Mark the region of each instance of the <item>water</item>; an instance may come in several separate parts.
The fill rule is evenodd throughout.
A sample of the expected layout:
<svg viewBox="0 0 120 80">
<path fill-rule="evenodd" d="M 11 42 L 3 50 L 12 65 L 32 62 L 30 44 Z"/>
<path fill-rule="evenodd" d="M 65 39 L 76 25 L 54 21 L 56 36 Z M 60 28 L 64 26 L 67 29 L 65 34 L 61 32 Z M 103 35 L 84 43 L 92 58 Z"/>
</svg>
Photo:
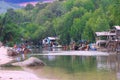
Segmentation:
<svg viewBox="0 0 120 80">
<path fill-rule="evenodd" d="M 47 78 L 51 80 L 120 80 L 120 55 L 100 56 L 51 56 L 47 55 L 41 56 L 43 55 L 39 56 L 41 55 L 35 55 L 33 56 L 36 57 L 40 59 L 46 63 L 47 65 L 43 67 L 38 66 L 30 68 L 23 68 L 23 70 L 34 73 L 35 74 L 39 77 Z M 25 56 L 30 57 L 29 53 L 28 55 Z M 17 67 L 12 67 L 12 69 L 16 68 Z M 41 51 L 40 51 L 41 54 L 43 52 Z M 37 52 L 37 54 L 39 54 L 39 52 Z M 20 59 L 22 59 L 21 57 Z M 11 70 L 11 67 L 10 68 Z"/>
<path fill-rule="evenodd" d="M 116 78 L 118 77 L 117 74 L 116 67 L 114 63 L 111 65 L 108 60 L 108 57 L 99 57 L 101 56 L 96 57 L 92 57 L 88 56 L 90 57 L 80 56 L 36 56 L 39 58 L 45 62 L 48 65 L 46 66 L 39 71 L 39 69 L 36 71 L 35 72 L 39 75 L 41 75 L 48 78 L 62 80 L 120 80 Z"/>
</svg>

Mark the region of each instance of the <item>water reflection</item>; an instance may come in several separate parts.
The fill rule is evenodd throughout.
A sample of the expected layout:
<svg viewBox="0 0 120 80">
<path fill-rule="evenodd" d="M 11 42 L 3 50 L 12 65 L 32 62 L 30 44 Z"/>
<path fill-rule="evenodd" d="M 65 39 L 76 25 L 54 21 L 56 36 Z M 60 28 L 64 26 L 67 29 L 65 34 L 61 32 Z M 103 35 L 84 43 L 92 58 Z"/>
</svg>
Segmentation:
<svg viewBox="0 0 120 80">
<path fill-rule="evenodd" d="M 115 80 L 120 80 L 120 54 L 110 54 L 109 56 L 105 57 L 97 57 L 97 68 L 103 70 L 103 69 L 108 70 L 111 72 L 113 72 L 111 71 L 115 72 L 116 76 L 117 79 Z"/>
<path fill-rule="evenodd" d="M 102 56 L 49 56 L 51 55 L 47 56 L 48 55 L 44 56 L 36 55 L 37 56 L 33 55 L 36 57 L 37 57 L 43 61 L 47 64 L 46 66 L 41 68 L 42 67 L 37 67 L 37 70 L 36 68 L 26 69 L 24 70 L 30 70 L 28 71 L 32 70 L 32 72 L 33 72 L 39 76 L 41 76 L 49 78 L 52 80 L 52 79 L 65 80 L 74 80 L 72 79 L 77 80 L 120 80 L 120 54 L 116 54 L 118 55 Z M 20 60 L 24 59 L 24 57 L 19 55 L 18 60 Z M 47 52 L 43 50 L 42 52 L 38 51 L 38 54 L 41 53 Z M 30 57 L 28 53 L 27 57 Z M 55 51 L 57 51 L 56 49 Z M 33 52 L 32 54 L 34 54 Z M 54 54 L 54 51 L 53 52 Z"/>
<path fill-rule="evenodd" d="M 96 58 L 94 57 L 87 57 L 83 56 L 85 57 L 79 56 L 39 56 L 39 58 L 46 62 L 47 65 L 51 67 L 55 67 L 64 69 L 68 71 L 69 72 L 73 73 L 81 71 L 90 71 L 94 69 L 95 69 L 96 63 Z"/>
<path fill-rule="evenodd" d="M 61 80 L 74 80 L 72 79 L 77 80 L 120 80 L 120 55 L 118 54 L 119 55 L 102 56 L 55 56 L 47 55 L 41 56 L 39 55 L 33 56 L 37 57 L 42 60 L 47 64 L 46 66 L 42 68 L 38 67 L 36 70 L 36 68 L 26 69 L 24 70 L 28 70 L 33 72 L 39 76 L 47 77 L 53 79 L 55 78 Z M 32 54 L 36 53 L 40 54 L 38 53 L 44 53 L 42 54 L 49 52 L 56 54 L 56 53 L 53 52 L 62 51 L 56 48 L 54 49 L 56 50 L 51 49 L 47 50 L 40 50 L 42 49 L 33 50 L 33 52 Z M 26 57 L 24 56 L 20 56 L 19 55 L 18 60 L 22 60 Z M 29 56 L 27 55 L 27 57 L 31 57 Z"/>
<path fill-rule="evenodd" d="M 47 47 L 42 50 L 45 51 L 45 50 L 48 51 L 61 51 L 63 49 L 61 48 L 53 47 L 55 48 L 51 47 Z"/>
<path fill-rule="evenodd" d="M 54 70 L 56 68 L 61 70 L 61 69 L 65 71 L 68 75 L 73 77 L 73 75 L 76 80 L 80 80 L 82 78 L 82 80 L 93 80 L 97 79 L 102 80 L 120 80 L 120 54 L 115 55 L 103 56 L 95 56 L 97 57 L 89 56 L 46 56 L 48 55 L 44 56 L 36 56 L 41 59 L 45 62 L 46 62 L 48 68 L 49 67 L 53 69 L 51 70 Z M 91 79 L 89 79 L 85 77 L 86 75 L 90 78 Z M 55 70 L 55 71 L 52 72 L 54 72 L 58 71 L 59 73 L 59 70 Z M 91 74 L 95 76 L 92 78 Z M 82 77 L 83 75 L 84 77 L 83 79 Z"/>
<path fill-rule="evenodd" d="M 107 59 L 109 58 L 105 56 L 106 57 L 102 56 L 104 57 L 98 56 L 96 57 L 97 63 L 97 69 L 102 70 L 102 69 L 106 70 L 110 70 L 110 68 L 109 63 Z"/>
<path fill-rule="evenodd" d="M 47 56 L 47 57 L 49 61 L 53 61 L 57 58 L 54 56 Z"/>
</svg>

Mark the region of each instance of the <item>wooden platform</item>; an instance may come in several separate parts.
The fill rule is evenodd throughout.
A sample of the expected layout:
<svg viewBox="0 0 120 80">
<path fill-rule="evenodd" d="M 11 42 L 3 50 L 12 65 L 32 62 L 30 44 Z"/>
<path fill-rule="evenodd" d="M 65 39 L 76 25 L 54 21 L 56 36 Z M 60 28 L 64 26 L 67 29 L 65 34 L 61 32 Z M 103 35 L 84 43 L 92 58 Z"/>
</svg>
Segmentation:
<svg viewBox="0 0 120 80">
<path fill-rule="evenodd" d="M 34 54 L 34 53 L 30 55 L 47 55 L 60 56 L 66 56 L 70 55 L 83 56 L 108 56 L 110 54 L 106 52 L 94 51 L 46 51 L 48 52 L 44 52 L 41 54 Z"/>
</svg>

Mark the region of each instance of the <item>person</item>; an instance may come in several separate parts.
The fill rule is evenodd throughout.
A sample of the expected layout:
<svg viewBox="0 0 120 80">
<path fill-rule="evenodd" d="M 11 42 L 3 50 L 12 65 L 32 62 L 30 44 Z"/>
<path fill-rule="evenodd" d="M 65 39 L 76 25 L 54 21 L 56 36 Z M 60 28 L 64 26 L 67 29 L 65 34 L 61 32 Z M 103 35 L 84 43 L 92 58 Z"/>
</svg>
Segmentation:
<svg viewBox="0 0 120 80">
<path fill-rule="evenodd" d="M 21 49 L 19 45 L 16 50 L 17 53 L 21 53 Z"/>
<path fill-rule="evenodd" d="M 72 50 L 78 50 L 79 48 L 74 40 L 73 43 L 71 45 Z"/>
<path fill-rule="evenodd" d="M 79 48 L 76 44 L 74 47 L 74 50 L 78 50 Z"/>
<path fill-rule="evenodd" d="M 13 47 L 14 47 L 15 50 L 17 47 L 17 45 L 15 43 Z"/>
<path fill-rule="evenodd" d="M 80 45 L 79 50 L 83 50 L 88 51 L 89 50 L 89 46 L 88 42 L 82 42 Z"/>
<path fill-rule="evenodd" d="M 90 45 L 89 43 L 90 50 L 95 51 L 97 50 L 95 43 L 91 43 Z"/>
</svg>

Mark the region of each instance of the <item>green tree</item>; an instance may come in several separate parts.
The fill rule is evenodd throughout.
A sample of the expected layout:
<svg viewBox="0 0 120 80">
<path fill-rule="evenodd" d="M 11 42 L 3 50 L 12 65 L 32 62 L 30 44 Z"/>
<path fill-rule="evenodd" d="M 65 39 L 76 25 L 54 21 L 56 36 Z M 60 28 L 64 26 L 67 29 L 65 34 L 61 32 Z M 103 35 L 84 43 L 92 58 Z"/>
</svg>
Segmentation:
<svg viewBox="0 0 120 80">
<path fill-rule="evenodd" d="M 46 22 L 47 21 L 53 22 L 52 21 L 53 19 L 57 17 L 59 17 L 65 13 L 65 11 L 62 5 L 62 3 L 58 2 L 54 2 L 56 3 L 52 3 L 48 5 L 48 6 L 43 9 L 39 11 L 35 19 L 36 19 L 35 22 L 39 24 L 42 24 Z"/>
<path fill-rule="evenodd" d="M 0 18 L 0 38 L 1 40 L 12 41 L 16 41 L 23 37 L 24 38 L 30 40 L 35 40 L 33 41 L 41 40 L 45 37 L 50 36 L 56 36 L 60 37 L 61 42 L 63 42 L 63 44 L 69 44 L 70 40 L 73 39 L 76 41 L 82 39 L 86 39 L 92 41 L 96 38 L 94 38 L 94 33 L 97 31 L 104 31 L 109 30 L 112 26 L 116 25 L 120 25 L 120 10 L 119 8 L 120 4 L 120 0 L 65 0 L 63 1 L 56 1 L 52 3 L 39 3 L 35 5 L 37 6 L 27 5 L 24 9 L 18 10 L 8 9 L 6 13 L 4 15 L 2 14 Z M 26 7 L 26 11 L 25 9 Z M 16 34 L 17 32 L 17 36 Z"/>
<path fill-rule="evenodd" d="M 0 16 L 0 41 L 3 41 L 3 26 L 4 28 L 3 22 L 3 18 L 4 17 Z"/>
<path fill-rule="evenodd" d="M 67 11 L 69 11 L 73 8 L 74 2 L 74 0 L 68 0 L 64 3 L 65 5 L 65 7 Z"/>
<path fill-rule="evenodd" d="M 72 39 L 76 41 L 81 39 L 81 31 L 82 33 L 81 29 L 82 30 L 80 26 L 81 24 L 80 25 L 80 20 L 81 19 L 78 18 L 74 19 L 73 24 L 71 27 L 70 31 L 70 35 Z"/>
<path fill-rule="evenodd" d="M 90 42 L 94 42 L 95 41 L 95 37 L 94 32 L 90 26 L 86 26 L 82 35 L 82 39 L 85 40 L 86 40 Z"/>
<path fill-rule="evenodd" d="M 30 10 L 31 10 L 35 7 L 31 4 L 27 4 L 25 8 L 24 9 L 29 11 Z"/>
<path fill-rule="evenodd" d="M 22 35 L 24 39 L 28 39 L 28 40 L 33 38 L 35 36 L 33 36 L 37 29 L 38 29 L 37 25 L 36 25 L 32 23 L 27 23 L 25 27 L 22 27 L 21 34 L 22 32 L 21 36 Z"/>
<path fill-rule="evenodd" d="M 83 7 L 88 11 L 93 11 L 95 8 L 94 3 L 90 0 L 75 0 L 74 2 L 74 6 L 79 7 L 77 8 Z"/>
<path fill-rule="evenodd" d="M 73 38 L 77 40 L 79 36 L 79 40 L 80 39 L 80 35 L 81 35 L 79 31 L 80 30 L 79 26 L 80 26 L 79 22 L 80 22 L 79 18 L 81 18 L 84 14 L 86 11 L 83 7 L 79 8 L 76 7 L 72 8 L 72 10 L 64 15 L 64 16 L 61 17 L 63 18 L 59 18 L 58 21 L 54 21 L 59 24 L 56 25 L 57 27 L 56 26 L 57 30 L 56 32 L 60 33 L 58 35 L 62 38 L 60 39 L 64 39 L 64 41 L 67 45 L 68 43 L 69 45 L 71 38 Z M 77 33 L 76 31 L 77 29 Z"/>
<path fill-rule="evenodd" d="M 120 5 L 120 0 L 115 0 L 114 2 L 113 11 L 112 12 L 114 16 L 113 17 L 113 21 L 116 21 L 114 22 L 116 25 L 120 25 L 120 7 L 119 9 Z"/>
<path fill-rule="evenodd" d="M 12 23 L 10 24 L 6 24 L 4 27 L 3 32 L 3 36 L 2 34 L 3 38 L 3 41 L 8 41 L 9 42 L 13 41 L 13 42 L 21 40 L 20 39 L 19 27 L 16 25 Z"/>
</svg>

